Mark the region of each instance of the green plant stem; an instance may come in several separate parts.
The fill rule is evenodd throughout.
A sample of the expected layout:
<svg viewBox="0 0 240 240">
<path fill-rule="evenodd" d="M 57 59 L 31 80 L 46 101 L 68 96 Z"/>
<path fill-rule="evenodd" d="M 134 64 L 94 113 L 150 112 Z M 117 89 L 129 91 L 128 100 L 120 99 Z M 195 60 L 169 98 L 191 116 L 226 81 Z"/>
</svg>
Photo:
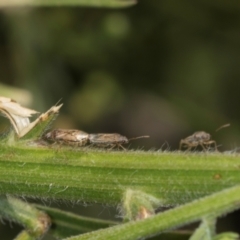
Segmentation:
<svg viewBox="0 0 240 240">
<path fill-rule="evenodd" d="M 47 214 L 46 214 L 42 211 L 39 210 L 32 205 L 28 204 L 28 203 L 10 196 L 1 196 L 0 199 L 0 213 L 1 217 L 17 222 L 24 226 L 27 230 L 28 231 L 24 231 L 15 239 L 33 239 L 38 238 L 44 234 L 46 233 L 46 232 L 49 228 L 51 223 L 50 219 Z"/>
<path fill-rule="evenodd" d="M 130 189 L 144 192 L 162 200 L 162 205 L 176 205 L 188 202 L 235 185 L 240 184 L 240 156 L 232 154 L 226 155 L 218 153 L 199 153 L 197 154 L 185 153 L 127 151 L 119 151 L 95 150 L 87 148 L 65 148 L 57 146 L 50 148 L 26 148 L 19 146 L 19 148 L 0 146 L 0 194 L 11 194 L 19 196 L 72 200 L 84 202 L 94 202 L 112 204 L 119 204 L 126 190 Z"/>
<path fill-rule="evenodd" d="M 227 232 L 220 234 L 214 237 L 213 240 L 239 240 L 239 235 L 237 233 L 231 232 Z"/>
<path fill-rule="evenodd" d="M 47 213 L 50 217 L 52 221 L 53 228 L 50 230 L 50 234 L 58 239 L 66 238 L 72 236 L 96 230 L 113 226 L 118 224 L 120 224 L 116 222 L 86 217 L 84 217 L 68 212 L 57 209 L 36 204 L 34 204 L 35 207 Z M 173 231 L 175 232 L 170 232 L 163 234 L 163 239 L 168 240 L 178 239 L 179 240 L 186 240 L 190 238 L 191 232 L 185 231 Z"/>
<path fill-rule="evenodd" d="M 132 222 L 127 223 L 119 225 L 106 229 L 100 230 L 93 232 L 74 237 L 71 237 L 65 240 L 91 240 L 96 239 L 101 240 L 105 239 L 112 240 L 134 240 L 147 237 L 158 234 L 164 231 L 167 231 L 172 229 L 201 219 L 209 215 L 213 218 L 230 212 L 240 207 L 240 186 L 236 186 L 222 191 L 181 206 L 164 212 L 143 220 Z"/>
<path fill-rule="evenodd" d="M 47 213 L 51 219 L 53 227 L 51 230 L 51 234 L 57 238 L 57 239 L 61 239 L 70 236 L 72 236 L 104 228 L 118 224 L 117 222 L 109 221 L 98 219 L 86 217 L 84 217 L 68 212 L 53 208 L 35 204 L 34 206 L 39 209 Z"/>
<path fill-rule="evenodd" d="M 200 226 L 195 230 L 193 234 L 189 240 L 212 240 L 213 238 L 216 234 L 215 230 L 216 226 L 216 220 L 218 220 L 214 217 L 204 217 L 201 222 Z"/>
<path fill-rule="evenodd" d="M 25 230 L 24 230 L 13 240 L 36 240 L 36 237 L 31 235 L 30 233 L 29 235 L 29 232 Z"/>
</svg>

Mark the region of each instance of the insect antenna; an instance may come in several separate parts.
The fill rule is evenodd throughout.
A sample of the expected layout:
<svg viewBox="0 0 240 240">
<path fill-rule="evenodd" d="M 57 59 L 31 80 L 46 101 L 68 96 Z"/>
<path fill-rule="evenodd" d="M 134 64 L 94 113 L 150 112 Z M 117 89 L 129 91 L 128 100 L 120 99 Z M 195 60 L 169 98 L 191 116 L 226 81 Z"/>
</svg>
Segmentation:
<svg viewBox="0 0 240 240">
<path fill-rule="evenodd" d="M 228 124 L 225 124 L 221 126 L 217 129 L 215 130 L 216 132 L 222 129 L 230 126 L 230 123 L 226 123 Z"/>
<path fill-rule="evenodd" d="M 146 135 L 145 136 L 141 136 L 128 139 L 129 141 L 132 140 L 143 138 L 149 138 L 151 136 Z"/>
<path fill-rule="evenodd" d="M 57 106 L 62 100 L 62 98 L 60 98 L 56 103 L 54 106 Z"/>
</svg>

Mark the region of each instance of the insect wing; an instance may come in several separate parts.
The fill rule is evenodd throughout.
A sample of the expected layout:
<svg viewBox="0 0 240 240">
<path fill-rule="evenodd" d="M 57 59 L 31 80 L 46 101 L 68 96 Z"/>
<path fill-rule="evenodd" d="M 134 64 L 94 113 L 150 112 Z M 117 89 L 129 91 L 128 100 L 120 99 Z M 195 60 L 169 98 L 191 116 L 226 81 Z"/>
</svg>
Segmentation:
<svg viewBox="0 0 240 240">
<path fill-rule="evenodd" d="M 56 129 L 46 134 L 45 137 L 48 140 L 55 142 L 63 143 L 67 145 L 75 145 L 82 146 L 87 144 L 89 139 L 89 134 L 85 132 L 78 130 L 59 129 Z"/>
<path fill-rule="evenodd" d="M 113 143 L 111 142 L 115 139 L 112 136 L 112 134 L 91 134 L 90 133 L 89 138 L 90 143 L 97 144 L 102 144 Z"/>
<path fill-rule="evenodd" d="M 89 139 L 90 143 L 97 144 L 113 144 L 126 142 L 126 143 L 128 142 L 127 138 L 119 134 L 115 133 L 111 134 L 91 134 L 89 135 Z"/>
</svg>

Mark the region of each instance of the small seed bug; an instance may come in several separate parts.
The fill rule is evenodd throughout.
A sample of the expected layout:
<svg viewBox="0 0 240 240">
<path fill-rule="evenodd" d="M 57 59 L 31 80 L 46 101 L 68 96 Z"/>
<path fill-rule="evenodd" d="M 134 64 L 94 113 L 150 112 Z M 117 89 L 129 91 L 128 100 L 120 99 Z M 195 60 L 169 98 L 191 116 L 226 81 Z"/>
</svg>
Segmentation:
<svg viewBox="0 0 240 240">
<path fill-rule="evenodd" d="M 215 148 L 215 151 L 218 151 L 217 147 L 216 142 L 215 140 L 211 140 L 211 136 L 210 134 L 205 132 L 206 131 L 199 131 L 192 134 L 192 135 L 180 141 L 179 149 L 180 151 L 183 146 L 187 147 L 187 150 L 189 150 L 194 147 L 196 147 L 200 145 L 203 149 L 204 151 L 208 150 L 204 147 L 206 146 L 210 146 L 213 144 Z M 230 122 L 219 127 L 216 131 L 216 132 L 222 129 L 230 126 Z"/>
<path fill-rule="evenodd" d="M 89 134 L 89 140 L 90 144 L 91 144 L 102 147 L 111 147 L 110 149 L 114 148 L 115 147 L 120 147 L 125 150 L 125 149 L 122 145 L 122 144 L 126 144 L 131 140 L 139 138 L 147 138 L 150 136 L 142 136 L 130 139 L 126 139 L 128 138 L 117 133 L 112 133 L 108 134 L 102 133 L 98 133 L 100 134 Z"/>
<path fill-rule="evenodd" d="M 79 130 L 71 129 L 56 129 L 46 133 L 42 138 L 51 142 L 58 143 L 66 145 L 75 146 L 85 146 L 89 141 L 89 134 L 85 132 Z"/>
<path fill-rule="evenodd" d="M 192 135 L 186 138 L 181 140 L 180 142 L 179 149 L 181 150 L 183 146 L 187 147 L 187 150 L 189 150 L 200 145 L 203 149 L 203 150 L 207 150 L 205 146 L 209 146 L 213 144 L 215 148 L 216 152 L 217 150 L 216 141 L 212 140 L 211 141 L 211 136 L 210 134 L 203 131 L 199 131 L 192 134 Z"/>
</svg>

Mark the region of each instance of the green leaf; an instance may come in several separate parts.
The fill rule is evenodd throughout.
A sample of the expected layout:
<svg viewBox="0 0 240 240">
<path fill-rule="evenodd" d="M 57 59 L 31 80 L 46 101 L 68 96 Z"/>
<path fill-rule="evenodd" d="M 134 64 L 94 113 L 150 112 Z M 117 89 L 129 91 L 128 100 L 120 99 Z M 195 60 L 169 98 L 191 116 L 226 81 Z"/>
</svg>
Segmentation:
<svg viewBox="0 0 240 240">
<path fill-rule="evenodd" d="M 61 103 L 60 105 L 51 107 L 48 111 L 42 114 L 34 121 L 29 124 L 29 126 L 24 129 L 25 131 L 23 134 L 23 138 L 22 136 L 19 140 L 19 142 L 27 140 L 30 141 L 35 141 L 40 138 L 47 129 L 50 128 L 51 123 L 53 122 L 58 115 L 60 109 L 62 105 Z"/>
<path fill-rule="evenodd" d="M 52 221 L 53 229 L 52 227 L 51 232 L 55 237 L 60 238 L 62 238 L 71 236 L 87 232 L 96 230 L 102 228 L 106 228 L 110 226 L 116 225 L 118 223 L 111 221 L 107 221 L 84 217 L 71 213 L 53 208 L 48 207 L 39 205 L 34 205 L 34 206 L 43 211 L 47 213 L 50 217 Z"/>
<path fill-rule="evenodd" d="M 123 204 L 122 214 L 125 220 L 138 220 L 146 218 L 155 214 L 155 209 L 160 206 L 163 205 L 164 202 L 150 195 L 140 191 L 136 191 L 129 189 L 127 189 L 123 197 Z"/>
</svg>

